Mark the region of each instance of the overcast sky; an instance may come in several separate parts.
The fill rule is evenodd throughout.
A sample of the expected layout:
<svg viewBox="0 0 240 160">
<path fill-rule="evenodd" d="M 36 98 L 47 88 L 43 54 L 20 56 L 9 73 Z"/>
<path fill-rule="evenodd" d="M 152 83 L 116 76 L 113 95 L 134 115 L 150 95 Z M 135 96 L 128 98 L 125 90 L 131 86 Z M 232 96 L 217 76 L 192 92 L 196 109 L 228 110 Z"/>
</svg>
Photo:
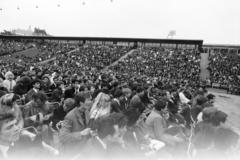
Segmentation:
<svg viewBox="0 0 240 160">
<path fill-rule="evenodd" d="M 165 38 L 170 30 L 175 30 L 177 35 L 173 38 L 182 39 L 203 39 L 204 43 L 231 44 L 240 44 L 240 2 L 237 0 L 111 0 L 84 0 L 0 0 L 0 31 L 19 28 L 26 29 L 30 26 L 45 29 L 50 34 L 57 36 L 79 36 L 102 37 L 120 37 L 143 38 Z"/>
</svg>

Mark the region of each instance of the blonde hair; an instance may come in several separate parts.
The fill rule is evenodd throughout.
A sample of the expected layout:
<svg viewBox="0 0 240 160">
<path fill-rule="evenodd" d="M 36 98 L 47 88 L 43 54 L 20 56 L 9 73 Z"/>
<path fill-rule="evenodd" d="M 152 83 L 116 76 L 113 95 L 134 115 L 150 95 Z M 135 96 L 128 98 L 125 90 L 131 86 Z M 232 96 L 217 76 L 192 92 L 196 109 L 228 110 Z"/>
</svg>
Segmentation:
<svg viewBox="0 0 240 160">
<path fill-rule="evenodd" d="M 14 74 L 10 71 L 8 71 L 7 73 L 6 71 L 5 78 L 8 79 L 11 77 L 14 78 Z"/>
</svg>

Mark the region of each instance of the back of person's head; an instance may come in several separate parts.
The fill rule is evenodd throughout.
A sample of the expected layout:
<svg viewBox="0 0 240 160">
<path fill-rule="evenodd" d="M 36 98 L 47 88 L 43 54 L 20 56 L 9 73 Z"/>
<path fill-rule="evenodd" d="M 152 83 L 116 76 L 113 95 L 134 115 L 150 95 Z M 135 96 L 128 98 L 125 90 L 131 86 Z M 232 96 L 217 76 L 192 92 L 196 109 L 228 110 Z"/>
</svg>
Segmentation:
<svg viewBox="0 0 240 160">
<path fill-rule="evenodd" d="M 47 101 L 47 97 L 45 93 L 43 91 L 39 91 L 39 92 L 33 94 L 32 98 L 34 101 L 39 100 L 42 102 L 46 102 Z"/>
<path fill-rule="evenodd" d="M 134 125 L 137 121 L 139 118 L 141 114 L 138 110 L 139 109 L 134 108 L 131 108 L 127 109 L 124 113 L 124 114 L 126 117 L 128 121 L 127 125 L 130 127 Z"/>
<path fill-rule="evenodd" d="M 212 120 L 211 121 L 213 125 L 218 126 L 222 123 L 225 123 L 227 119 L 228 116 L 225 112 L 218 110 L 212 118 Z"/>
<path fill-rule="evenodd" d="M 202 117 L 203 121 L 211 122 L 211 121 L 215 115 L 217 111 L 217 108 L 215 107 L 206 107 L 208 108 L 204 108 L 202 112 Z"/>
<path fill-rule="evenodd" d="M 17 82 L 17 83 L 21 83 L 25 86 L 28 86 L 29 90 L 30 89 L 32 81 L 30 77 L 28 76 L 24 76 L 20 78 Z"/>
<path fill-rule="evenodd" d="M 80 106 L 81 103 L 85 103 L 86 99 L 84 93 L 78 93 L 78 94 L 74 96 L 75 104 L 77 107 L 81 107 Z"/>
<path fill-rule="evenodd" d="M 49 101 L 54 102 L 60 102 L 62 97 L 62 91 L 58 89 L 55 89 L 55 91 L 54 89 L 50 95 Z"/>
<path fill-rule="evenodd" d="M 159 98 L 161 99 L 158 99 L 156 103 L 154 104 L 154 108 L 158 111 L 160 111 L 164 109 L 167 105 L 167 100 L 163 98 Z"/>
<path fill-rule="evenodd" d="M 122 90 L 118 89 L 116 89 L 113 95 L 113 97 L 118 98 L 122 96 L 123 96 L 123 94 Z"/>
<path fill-rule="evenodd" d="M 26 87 L 23 83 L 19 82 L 21 83 L 17 83 L 13 88 L 13 93 L 20 95 L 26 94 L 28 91 L 27 85 Z"/>
<path fill-rule="evenodd" d="M 196 101 L 197 103 L 197 105 L 202 105 L 208 101 L 209 100 L 205 97 L 203 96 L 199 96 L 201 97 L 198 97 Z"/>
<path fill-rule="evenodd" d="M 210 94 L 207 95 L 207 99 L 210 100 L 214 99 L 215 97 L 215 95 L 214 95 L 210 93 Z"/>
<path fill-rule="evenodd" d="M 227 121 L 227 117 L 228 115 L 224 112 L 219 110 L 215 107 L 207 107 L 203 109 L 202 113 L 203 113 L 202 117 L 203 121 L 210 123 L 215 126 L 219 126 L 221 123 L 225 123 L 226 119 Z"/>
<path fill-rule="evenodd" d="M 179 108 L 178 109 L 178 104 L 175 103 L 171 101 L 167 101 L 167 105 L 168 111 L 169 111 L 174 114 L 176 114 L 178 112 Z"/>
<path fill-rule="evenodd" d="M 150 103 L 150 100 L 148 96 L 148 91 L 144 90 L 146 91 L 141 92 L 139 95 L 140 98 L 143 103 Z"/>
</svg>

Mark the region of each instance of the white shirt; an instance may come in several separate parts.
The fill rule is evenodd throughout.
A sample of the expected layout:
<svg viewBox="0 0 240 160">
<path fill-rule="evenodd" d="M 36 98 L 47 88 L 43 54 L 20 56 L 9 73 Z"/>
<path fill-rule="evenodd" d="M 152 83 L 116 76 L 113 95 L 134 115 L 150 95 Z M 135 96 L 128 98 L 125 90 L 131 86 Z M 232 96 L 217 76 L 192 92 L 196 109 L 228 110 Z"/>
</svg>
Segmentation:
<svg viewBox="0 0 240 160">
<path fill-rule="evenodd" d="M 36 92 L 34 93 L 38 93 L 38 90 L 34 88 L 32 89 Z"/>
<path fill-rule="evenodd" d="M 179 95 L 179 97 L 182 103 L 187 103 L 191 101 L 187 98 L 186 97 L 183 93 L 184 92 L 180 92 Z"/>
<path fill-rule="evenodd" d="M 5 79 L 7 80 L 2 81 L 4 82 L 2 83 L 4 87 L 6 87 L 9 92 L 11 92 L 16 84 L 15 80 L 12 80 L 12 81 Z"/>
<path fill-rule="evenodd" d="M 8 149 L 9 151 L 9 146 L 0 145 L 0 151 L 5 159 L 6 158 L 9 157 L 7 155 Z"/>
</svg>

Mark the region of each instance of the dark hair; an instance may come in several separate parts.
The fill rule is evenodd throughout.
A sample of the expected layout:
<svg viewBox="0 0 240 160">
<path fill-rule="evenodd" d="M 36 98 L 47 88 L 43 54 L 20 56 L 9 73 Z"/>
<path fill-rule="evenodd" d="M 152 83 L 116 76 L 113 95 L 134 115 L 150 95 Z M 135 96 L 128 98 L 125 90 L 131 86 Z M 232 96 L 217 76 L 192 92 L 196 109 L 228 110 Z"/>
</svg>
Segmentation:
<svg viewBox="0 0 240 160">
<path fill-rule="evenodd" d="M 146 91 L 145 91 L 141 93 L 140 92 L 139 96 L 142 102 L 145 103 L 151 103 L 148 96 L 148 92 Z"/>
<path fill-rule="evenodd" d="M 72 83 L 80 82 L 78 83 L 82 82 L 81 81 L 77 79 L 72 79 Z"/>
<path fill-rule="evenodd" d="M 39 99 L 43 102 L 47 101 L 47 97 L 45 93 L 42 91 L 37 92 L 39 93 L 34 93 L 32 97 L 34 101 L 38 99 Z"/>
<path fill-rule="evenodd" d="M 178 109 L 178 104 L 170 101 L 168 101 L 167 107 L 170 112 L 174 114 L 178 112 L 179 108 Z"/>
<path fill-rule="evenodd" d="M 122 96 L 123 94 L 123 93 L 120 89 L 116 89 L 113 95 L 115 98 L 118 98 Z"/>
<path fill-rule="evenodd" d="M 141 114 L 138 110 L 139 109 L 134 108 L 131 108 L 127 109 L 124 113 L 124 114 L 126 117 L 128 121 L 127 124 L 129 126 L 133 126 L 139 118 Z"/>
<path fill-rule="evenodd" d="M 36 83 L 40 83 L 41 86 L 42 82 L 40 79 L 35 79 L 37 80 L 32 81 L 32 86 L 36 84 Z"/>
<path fill-rule="evenodd" d="M 197 105 L 202 105 L 208 101 L 209 100 L 205 97 L 203 96 L 199 96 L 201 97 L 197 98 L 196 103 L 197 101 Z"/>
<path fill-rule="evenodd" d="M 207 97 L 208 100 L 211 100 L 215 98 L 215 95 L 211 94 L 208 94 Z"/>
<path fill-rule="evenodd" d="M 216 110 L 216 112 L 212 118 L 211 121 L 213 125 L 218 126 L 221 124 L 219 123 L 225 123 L 226 119 L 227 121 L 227 117 L 228 115 L 227 114 L 223 112 L 218 110 L 217 112 Z"/>
<path fill-rule="evenodd" d="M 154 104 L 154 108 L 159 111 L 160 111 L 165 108 L 167 104 L 167 100 L 166 100 L 162 98 L 160 99 Z"/>
<path fill-rule="evenodd" d="M 62 91 L 59 89 L 54 89 L 52 92 L 49 100 L 53 102 L 60 102 L 62 97 Z"/>
<path fill-rule="evenodd" d="M 75 106 L 78 106 L 79 107 L 80 102 L 84 103 L 86 99 L 85 98 L 84 94 L 82 93 L 80 93 L 74 96 L 75 103 Z"/>
</svg>

